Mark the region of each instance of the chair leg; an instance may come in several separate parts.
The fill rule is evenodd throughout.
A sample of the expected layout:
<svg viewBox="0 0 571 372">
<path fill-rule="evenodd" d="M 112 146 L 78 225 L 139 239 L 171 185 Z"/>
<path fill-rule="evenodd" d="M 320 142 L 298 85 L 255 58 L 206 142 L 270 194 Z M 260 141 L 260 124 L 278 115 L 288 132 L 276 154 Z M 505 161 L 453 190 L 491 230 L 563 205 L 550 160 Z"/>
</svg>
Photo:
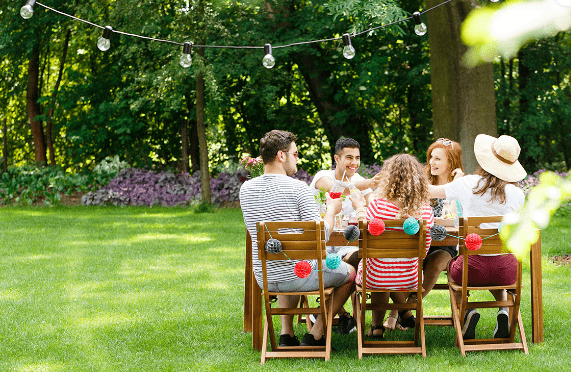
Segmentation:
<svg viewBox="0 0 571 372">
<path fill-rule="evenodd" d="M 329 361 L 330 360 L 331 348 L 331 341 L 333 321 L 333 301 L 334 293 L 331 293 L 331 294 L 327 302 L 327 316 L 326 335 L 323 337 L 326 337 L 326 350 L 325 361 Z"/>
<path fill-rule="evenodd" d="M 518 325 L 521 341 L 523 346 L 523 350 L 525 354 L 529 354 L 526 338 L 522 320 L 521 313 L 522 312 L 518 311 Z"/>
<path fill-rule="evenodd" d="M 269 329 L 268 331 L 268 322 L 266 317 L 264 324 L 264 329 L 262 345 L 261 364 L 264 364 L 266 360 L 267 346 Z"/>
<path fill-rule="evenodd" d="M 359 294 L 356 294 L 355 308 L 354 313 L 356 318 L 357 326 L 358 348 L 358 358 L 362 360 L 363 352 L 363 342 L 364 334 L 363 336 L 364 328 L 364 319 L 361 315 L 361 305 L 360 298 Z"/>
<path fill-rule="evenodd" d="M 463 340 L 462 335 L 462 330 L 460 320 L 460 316 L 455 297 L 455 293 L 450 287 L 449 291 L 450 293 L 450 297 L 454 327 L 456 331 L 456 346 L 458 346 L 462 355 L 465 356 L 466 354 Z"/>
</svg>

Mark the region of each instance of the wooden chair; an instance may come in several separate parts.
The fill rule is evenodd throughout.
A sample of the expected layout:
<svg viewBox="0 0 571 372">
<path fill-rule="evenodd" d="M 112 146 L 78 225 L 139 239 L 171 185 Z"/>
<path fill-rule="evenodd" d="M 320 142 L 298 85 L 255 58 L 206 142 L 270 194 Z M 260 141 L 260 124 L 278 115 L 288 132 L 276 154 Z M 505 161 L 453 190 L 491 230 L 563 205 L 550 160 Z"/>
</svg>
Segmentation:
<svg viewBox="0 0 571 372">
<path fill-rule="evenodd" d="M 460 236 L 464 238 L 471 233 L 476 233 L 483 239 L 481 248 L 475 251 L 467 249 L 465 241 L 461 239 L 459 246 L 459 254 L 463 256 L 463 262 L 462 283 L 455 283 L 448 272 L 448 281 L 454 325 L 456 332 L 456 344 L 464 357 L 467 351 L 499 350 L 514 349 L 522 350 L 528 355 L 528 349 L 520 311 L 522 268 L 522 262 L 518 261 L 516 284 L 506 286 L 468 286 L 468 257 L 473 255 L 507 253 L 499 237 L 497 229 L 484 229 L 479 226 L 485 223 L 500 223 L 503 216 L 490 216 L 488 217 L 465 217 L 460 220 Z M 510 311 L 510 327 L 509 338 L 500 338 L 463 340 L 462 331 L 464 324 L 464 314 L 467 309 L 480 308 L 498 308 L 507 307 Z M 480 290 L 496 290 L 503 289 L 508 290 L 508 301 L 493 301 L 469 302 L 469 292 Z M 516 326 L 519 330 L 521 342 L 514 342 Z M 461 301 L 457 303 L 455 293 L 461 293 Z"/>
<path fill-rule="evenodd" d="M 263 334 L 261 364 L 268 358 L 324 358 L 327 362 L 330 358 L 331 348 L 332 321 L 333 317 L 331 304 L 333 299 L 333 287 L 324 288 L 322 263 L 326 256 L 324 221 L 289 221 L 285 222 L 258 222 L 257 227 L 258 256 L 262 263 L 263 281 L 264 286 L 263 292 L 266 314 Z M 321 314 L 324 322 L 326 346 L 318 347 L 281 347 L 277 346 L 272 315 L 287 315 L 309 314 Z M 288 260 L 316 260 L 318 267 L 319 289 L 315 291 L 299 292 L 270 292 L 268 288 L 267 275 L 267 266 L 266 261 L 273 260 Z M 320 308 L 308 308 L 304 306 L 297 308 L 272 308 L 270 296 L 286 295 L 321 296 Z M 265 244 L 271 237 L 280 241 L 282 245 L 282 253 L 270 254 L 265 251 Z M 268 337 L 270 341 L 271 351 L 267 351 Z M 291 229 L 296 229 L 294 234 Z"/>
<path fill-rule="evenodd" d="M 359 241 L 359 255 L 363 259 L 362 286 L 356 286 L 357 296 L 358 298 L 356 302 L 357 308 L 358 356 L 360 360 L 363 354 L 421 354 L 426 357 L 424 325 L 422 306 L 422 271 L 423 261 L 426 254 L 426 221 L 422 220 L 419 231 L 414 235 L 409 235 L 402 231 L 393 231 L 389 229 L 397 227 L 403 228 L 404 219 L 396 220 L 385 220 L 386 231 L 376 237 L 368 232 L 368 221 L 360 221 L 359 226 L 361 233 Z M 418 258 L 418 285 L 416 289 L 417 303 L 403 304 L 377 304 L 367 303 L 367 293 L 380 292 L 397 292 L 392 290 L 366 288 L 367 272 L 365 263 L 367 258 Z M 413 341 L 393 341 L 387 340 L 371 341 L 365 340 L 365 310 L 393 310 L 416 310 L 416 322 Z M 417 346 L 420 337 L 421 347 Z"/>
</svg>

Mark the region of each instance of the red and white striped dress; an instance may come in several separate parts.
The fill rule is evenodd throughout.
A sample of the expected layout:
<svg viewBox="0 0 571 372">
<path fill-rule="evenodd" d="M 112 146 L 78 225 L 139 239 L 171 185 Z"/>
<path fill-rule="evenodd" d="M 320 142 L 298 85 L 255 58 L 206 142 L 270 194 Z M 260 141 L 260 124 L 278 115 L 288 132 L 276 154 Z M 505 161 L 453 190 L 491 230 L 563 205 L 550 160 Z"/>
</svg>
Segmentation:
<svg viewBox="0 0 571 372">
<path fill-rule="evenodd" d="M 418 263 L 418 259 L 414 258 L 409 258 L 397 259 L 391 258 L 379 259 L 369 258 L 367 261 L 367 288 L 374 288 L 402 290 L 413 290 L 417 288 Z M 366 217 L 369 221 L 375 218 L 380 218 L 384 220 L 396 220 L 399 209 L 397 206 L 383 198 L 379 198 L 370 203 L 367 212 Z M 434 223 L 434 217 L 432 209 L 429 205 L 423 205 L 421 218 L 427 221 L 427 227 L 426 252 L 430 247 L 431 243 L 430 230 Z M 359 265 L 356 280 L 357 284 L 362 285 L 362 268 L 363 260 Z"/>
</svg>

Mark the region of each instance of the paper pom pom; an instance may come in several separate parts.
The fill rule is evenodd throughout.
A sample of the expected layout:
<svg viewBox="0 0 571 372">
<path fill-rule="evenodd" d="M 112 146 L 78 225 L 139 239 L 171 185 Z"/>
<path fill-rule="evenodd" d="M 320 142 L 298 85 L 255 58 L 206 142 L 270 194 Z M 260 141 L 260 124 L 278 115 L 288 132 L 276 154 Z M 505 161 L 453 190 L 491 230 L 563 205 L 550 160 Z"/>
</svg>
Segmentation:
<svg viewBox="0 0 571 372">
<path fill-rule="evenodd" d="M 305 278 L 309 276 L 312 270 L 311 265 L 306 261 L 299 261 L 295 266 L 294 271 L 295 275 L 300 278 Z"/>
<path fill-rule="evenodd" d="M 408 217 L 405 221 L 403 225 L 404 232 L 409 235 L 413 235 L 417 233 L 419 231 L 420 227 L 418 221 L 412 217 Z"/>
<path fill-rule="evenodd" d="M 265 250 L 270 254 L 277 254 L 281 252 L 282 252 L 282 245 L 280 241 L 272 238 L 267 241 L 265 245 Z"/>
<path fill-rule="evenodd" d="M 430 233 L 432 240 L 437 241 L 443 241 L 446 237 L 447 232 L 445 227 L 441 225 L 436 224 L 432 226 Z"/>
<path fill-rule="evenodd" d="M 343 234 L 346 240 L 350 241 L 354 241 L 358 239 L 360 235 L 360 231 L 358 227 L 354 225 L 349 225 L 345 227 Z"/>
<path fill-rule="evenodd" d="M 374 219 L 368 223 L 368 229 L 369 233 L 375 236 L 377 236 L 383 233 L 385 229 L 385 224 L 383 220 L 376 218 Z"/>
<path fill-rule="evenodd" d="M 475 233 L 472 233 L 465 237 L 465 244 L 468 249 L 472 251 L 478 250 L 481 247 L 482 243 L 482 239 L 479 235 Z"/>
<path fill-rule="evenodd" d="M 330 254 L 328 254 L 326 258 L 326 265 L 329 269 L 333 270 L 337 269 L 340 265 L 341 263 L 341 259 L 339 255 L 334 253 Z"/>
</svg>

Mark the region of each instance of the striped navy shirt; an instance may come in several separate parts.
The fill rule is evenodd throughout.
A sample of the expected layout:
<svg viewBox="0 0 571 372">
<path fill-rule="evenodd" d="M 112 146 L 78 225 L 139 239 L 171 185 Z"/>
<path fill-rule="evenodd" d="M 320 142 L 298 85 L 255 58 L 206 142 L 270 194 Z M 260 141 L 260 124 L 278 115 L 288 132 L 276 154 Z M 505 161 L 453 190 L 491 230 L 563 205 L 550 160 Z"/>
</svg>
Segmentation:
<svg viewBox="0 0 571 372">
<path fill-rule="evenodd" d="M 320 216 L 318 207 L 308 185 L 304 182 L 281 174 L 266 174 L 247 181 L 240 188 L 240 203 L 245 224 L 252 238 L 252 245 L 253 269 L 258 284 L 263 287 L 262 265 L 258 258 L 256 223 L 263 221 L 320 221 Z M 298 260 L 273 260 L 267 262 L 268 282 L 275 283 L 289 281 L 298 279 L 294 272 L 294 267 Z M 317 269 L 317 261 L 308 261 L 313 270 Z M 329 235 L 329 227 L 326 222 L 326 239 Z"/>
</svg>

